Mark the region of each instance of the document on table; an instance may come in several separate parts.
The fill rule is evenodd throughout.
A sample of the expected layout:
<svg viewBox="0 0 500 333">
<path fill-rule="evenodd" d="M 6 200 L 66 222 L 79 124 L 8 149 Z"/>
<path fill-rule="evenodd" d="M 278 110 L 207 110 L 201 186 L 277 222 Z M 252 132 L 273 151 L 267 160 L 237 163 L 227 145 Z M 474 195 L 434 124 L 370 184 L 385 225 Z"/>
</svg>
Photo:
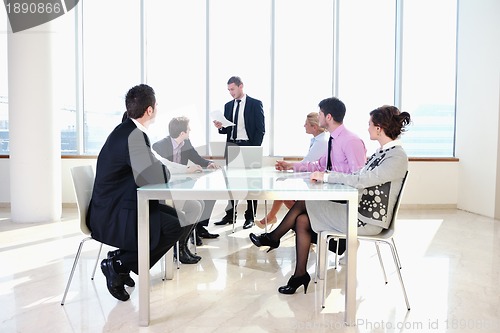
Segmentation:
<svg viewBox="0 0 500 333">
<path fill-rule="evenodd" d="M 232 122 L 226 119 L 223 114 L 220 110 L 215 110 L 211 112 L 210 111 L 210 115 L 213 121 L 214 120 L 221 122 L 223 127 L 235 126 L 233 125 L 236 125 Z"/>
</svg>

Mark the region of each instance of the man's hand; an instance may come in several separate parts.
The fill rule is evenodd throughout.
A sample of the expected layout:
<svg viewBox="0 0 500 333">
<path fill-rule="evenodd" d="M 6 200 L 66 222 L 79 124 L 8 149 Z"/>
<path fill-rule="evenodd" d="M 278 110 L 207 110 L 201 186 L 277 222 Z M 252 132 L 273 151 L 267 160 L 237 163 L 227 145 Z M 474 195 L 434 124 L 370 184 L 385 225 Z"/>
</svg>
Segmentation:
<svg viewBox="0 0 500 333">
<path fill-rule="evenodd" d="M 223 127 L 222 124 L 222 122 L 215 120 L 213 122 L 216 128 L 219 129 Z"/>
<path fill-rule="evenodd" d="M 281 171 L 294 169 L 293 168 L 294 163 L 287 162 L 282 160 L 277 160 L 275 166 L 276 170 Z"/>
<path fill-rule="evenodd" d="M 217 164 L 213 162 L 212 161 L 209 165 L 208 163 L 207 169 L 220 169 L 221 167 Z"/>
<path fill-rule="evenodd" d="M 187 167 L 187 173 L 191 173 L 202 172 L 202 167 L 198 165 L 194 164 L 196 165 L 191 165 Z"/>
<path fill-rule="evenodd" d="M 310 178 L 311 182 L 323 182 L 323 180 L 324 172 L 323 172 L 316 171 L 311 173 Z"/>
</svg>

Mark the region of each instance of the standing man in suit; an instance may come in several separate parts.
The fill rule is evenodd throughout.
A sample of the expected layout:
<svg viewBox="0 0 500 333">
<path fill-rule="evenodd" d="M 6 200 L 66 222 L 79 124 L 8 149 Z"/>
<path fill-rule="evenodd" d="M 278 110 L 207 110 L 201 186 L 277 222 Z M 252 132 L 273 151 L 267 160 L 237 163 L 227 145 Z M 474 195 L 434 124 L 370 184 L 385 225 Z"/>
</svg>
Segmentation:
<svg viewBox="0 0 500 333">
<path fill-rule="evenodd" d="M 265 132 L 265 120 L 262 102 L 245 94 L 243 90 L 244 86 L 241 78 L 237 76 L 232 76 L 227 83 L 229 92 L 234 99 L 225 104 L 224 111 L 225 118 L 233 122 L 236 125 L 229 127 L 223 127 L 221 122 L 213 121 L 220 134 L 226 134 L 226 149 L 225 156 L 227 160 L 227 145 L 250 146 L 261 146 Z M 247 200 L 247 208 L 245 212 L 245 222 L 242 228 L 247 229 L 254 226 L 254 218 L 257 207 L 257 200 Z M 215 225 L 223 225 L 233 223 L 233 211 L 236 207 L 235 202 L 230 200 L 226 209 L 226 215 L 220 222 L 216 222 Z"/>
<path fill-rule="evenodd" d="M 94 239 L 111 246 L 117 247 L 119 250 L 108 252 L 108 258 L 101 261 L 101 269 L 106 278 L 107 287 L 112 296 L 125 302 L 130 297 L 123 285 L 134 286 L 134 281 L 129 277 L 130 270 L 138 275 L 137 187 L 149 184 L 167 183 L 170 178 L 170 172 L 153 154 L 146 131 L 149 125 L 154 122 L 157 112 L 157 106 L 154 89 L 144 84 L 132 87 L 128 92 L 125 100 L 128 118 L 116 127 L 108 137 L 97 158 L 96 176 L 86 221 Z M 160 204 L 158 200 L 151 200 L 149 204 L 150 220 L 150 263 L 151 267 L 171 248 L 180 237 L 182 229 L 176 210 L 172 207 Z"/>
<path fill-rule="evenodd" d="M 168 136 L 153 144 L 153 150 L 157 152 L 161 157 L 175 163 L 186 166 L 190 160 L 195 166 L 210 169 L 216 169 L 220 168 L 217 164 L 200 156 L 191 143 L 189 137 L 190 133 L 189 120 L 187 117 L 175 117 L 169 123 L 169 136 Z M 219 234 L 210 234 L 203 224 L 197 221 L 193 224 L 191 229 L 181 235 L 179 249 L 179 259 L 182 263 L 187 264 L 197 263 L 201 257 L 191 253 L 187 244 L 192 231 L 196 226 L 196 236 L 204 238 L 218 238 Z M 204 208 L 201 214 L 201 220 L 209 219 L 215 204 L 215 200 L 206 200 L 204 203 Z M 197 245 L 202 245 L 201 239 L 197 240 Z M 189 172 L 186 167 L 186 172 Z"/>
</svg>

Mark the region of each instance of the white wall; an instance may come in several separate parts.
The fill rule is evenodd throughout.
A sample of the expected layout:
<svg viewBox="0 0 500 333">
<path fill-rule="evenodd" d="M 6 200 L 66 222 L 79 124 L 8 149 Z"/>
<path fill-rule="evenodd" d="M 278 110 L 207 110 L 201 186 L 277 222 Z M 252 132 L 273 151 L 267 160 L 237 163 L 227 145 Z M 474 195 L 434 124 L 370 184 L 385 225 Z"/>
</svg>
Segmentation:
<svg viewBox="0 0 500 333">
<path fill-rule="evenodd" d="M 10 174 L 9 159 L 0 158 L 0 207 L 6 205 L 7 203 L 10 207 Z"/>
<path fill-rule="evenodd" d="M 460 159 L 458 179 L 458 197 L 457 204 L 458 208 L 491 217 L 498 216 L 497 197 L 499 174 L 499 159 L 498 144 L 499 140 L 500 86 L 500 0 L 459 0 L 459 14 L 457 79 L 458 83 L 457 88 L 456 156 Z"/>
</svg>

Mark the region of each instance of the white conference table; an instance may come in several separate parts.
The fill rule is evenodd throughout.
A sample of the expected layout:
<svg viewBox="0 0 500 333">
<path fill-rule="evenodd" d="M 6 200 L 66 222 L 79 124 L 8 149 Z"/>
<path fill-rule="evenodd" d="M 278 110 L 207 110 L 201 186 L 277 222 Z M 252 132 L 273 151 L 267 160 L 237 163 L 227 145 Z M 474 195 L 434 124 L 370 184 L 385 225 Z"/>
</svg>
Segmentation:
<svg viewBox="0 0 500 333">
<path fill-rule="evenodd" d="M 148 326 L 150 321 L 150 261 L 149 250 L 150 246 L 149 231 L 149 200 L 306 200 L 346 200 L 348 204 L 347 261 L 346 283 L 345 290 L 345 321 L 347 325 L 355 325 L 356 301 L 356 276 L 358 192 L 355 188 L 338 184 L 314 183 L 309 180 L 309 173 L 298 173 L 277 171 L 272 167 L 265 167 L 258 169 L 229 169 L 225 167 L 221 169 L 194 174 L 173 175 L 169 183 L 163 184 L 149 185 L 138 188 L 137 194 L 138 202 L 138 250 L 139 272 L 139 326 Z"/>
</svg>

